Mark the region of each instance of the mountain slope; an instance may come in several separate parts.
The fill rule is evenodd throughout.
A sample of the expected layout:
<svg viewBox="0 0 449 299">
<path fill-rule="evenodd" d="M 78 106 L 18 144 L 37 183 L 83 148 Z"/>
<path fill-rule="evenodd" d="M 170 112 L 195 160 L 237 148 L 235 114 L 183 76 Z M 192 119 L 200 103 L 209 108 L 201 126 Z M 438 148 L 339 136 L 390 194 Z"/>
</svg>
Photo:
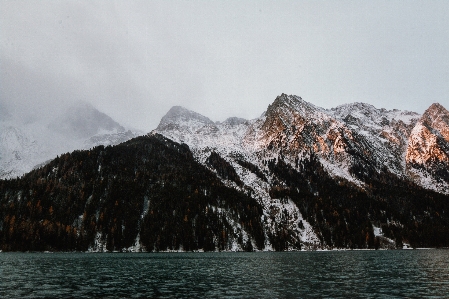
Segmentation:
<svg viewBox="0 0 449 299">
<path fill-rule="evenodd" d="M 290 248 L 294 248 L 293 243 L 298 242 L 309 249 L 319 246 L 319 240 L 312 228 L 302 216 L 297 206 L 291 201 L 271 198 L 269 192 L 271 179 L 268 173 L 269 169 L 261 170 L 265 168 L 252 150 L 248 148 L 244 138 L 248 130 L 254 125 L 254 121 L 249 122 L 243 119 L 230 118 L 221 123 L 212 121 L 205 117 L 181 107 L 174 107 L 169 112 L 167 117 L 163 116 L 160 126 L 149 135 L 160 134 L 177 142 L 188 144 L 196 160 L 222 178 L 222 182 L 227 186 L 249 194 L 263 206 L 268 231 L 269 235 L 277 235 L 277 224 L 282 218 L 286 225 L 285 229 L 289 229 L 293 241 Z M 240 183 L 244 181 L 244 186 Z"/>
<path fill-rule="evenodd" d="M 198 160 L 204 164 L 211 151 L 219 152 L 231 162 L 237 154 L 243 156 L 252 163 L 260 166 L 261 162 L 281 156 L 293 166 L 297 160 L 315 153 L 331 176 L 343 178 L 363 187 L 367 178 L 386 171 L 406 180 L 412 180 L 421 186 L 445 193 L 449 192 L 444 183 L 431 184 L 415 179 L 416 175 L 410 171 L 412 146 L 409 140 L 419 140 L 415 138 L 410 139 L 412 132 L 419 131 L 422 126 L 421 115 L 406 111 L 378 109 L 370 105 L 358 103 L 344 105 L 328 110 L 317 107 L 296 96 L 289 96 L 282 94 L 270 105 L 265 113 L 258 119 L 238 122 L 235 126 L 226 126 L 222 123 L 215 123 L 203 116 L 195 115 L 199 119 L 207 119 L 207 122 L 196 122 L 192 127 L 192 120 L 188 117 L 194 113 L 189 111 L 182 117 L 169 117 L 154 131 L 179 142 L 184 142 L 191 147 Z M 430 112 L 424 114 L 428 128 L 434 133 L 432 138 L 438 140 L 439 157 L 445 161 L 447 143 L 444 136 L 448 139 L 447 118 L 444 108 L 439 104 L 438 109 L 431 109 L 435 119 L 429 119 Z M 425 142 L 415 141 L 417 147 L 425 147 Z M 444 166 L 440 166 L 436 171 L 444 177 L 443 170 Z M 428 133 L 424 138 L 431 138 Z"/>
<path fill-rule="evenodd" d="M 8 178 L 17 176 L 31 170 L 30 166 L 35 164 L 33 157 L 39 157 L 42 153 L 43 150 L 39 144 L 34 140 L 33 136 L 27 134 L 18 128 L 16 127 L 5 124 L 0 124 L 0 178 Z"/>
<path fill-rule="evenodd" d="M 351 130 L 364 137 L 372 148 L 377 152 L 377 159 L 392 172 L 399 176 L 403 176 L 405 171 L 405 164 L 404 155 L 408 142 L 409 137 L 413 128 L 420 116 L 416 113 L 412 112 L 395 110 L 389 111 L 382 109 L 378 109 L 370 105 L 362 103 L 355 103 L 340 106 L 329 111 L 333 115 L 338 119 L 346 124 Z"/>
<path fill-rule="evenodd" d="M 87 139 L 103 132 L 112 133 L 124 132 L 125 128 L 120 125 L 107 115 L 99 111 L 89 104 L 84 102 L 79 102 L 66 109 L 68 110 L 49 124 L 50 129 L 63 135 L 70 136 L 77 139 Z"/>
<path fill-rule="evenodd" d="M 28 174 L 19 180 L 0 181 L 0 224 L 0 243 L 2 250 L 88 250 L 95 251 L 130 250 L 134 251 L 199 250 L 241 250 L 264 249 L 265 237 L 262 227 L 262 209 L 254 199 L 222 184 L 211 172 L 195 162 L 187 146 L 178 144 L 156 135 L 149 137 L 140 137 L 114 147 L 97 147 L 89 151 L 79 151 L 63 155 L 43 167 Z"/>
<path fill-rule="evenodd" d="M 313 227 L 313 232 L 305 234 L 312 237 L 307 241 L 312 245 L 318 237 L 322 242 L 322 229 L 317 231 L 316 222 L 301 206 L 300 198 L 292 196 L 301 190 L 291 178 L 290 182 L 275 172 L 277 165 L 281 165 L 282 173 L 295 173 L 299 180 L 303 171 L 303 165 L 316 160 L 316 167 L 324 171 L 316 180 L 317 187 L 327 175 L 328 182 L 347 185 L 369 197 L 380 196 L 397 208 L 396 201 L 406 203 L 408 198 L 415 200 L 418 193 L 425 197 L 429 196 L 424 188 L 447 194 L 444 184 L 433 184 L 415 179 L 406 158 L 410 137 L 418 124 L 421 117 L 418 113 L 405 111 L 378 109 L 370 105 L 359 103 L 344 105 L 328 110 L 317 107 L 296 96 L 289 96 L 282 94 L 272 103 L 261 117 L 253 120 L 239 122 L 234 126 L 227 127 L 222 123 L 205 122 L 196 124 L 196 128 L 190 128 L 189 112 L 182 117 L 174 117 L 170 119 L 176 126 L 166 122 L 154 131 L 176 141 L 188 144 L 198 161 L 218 174 L 224 183 L 239 190 L 248 190 L 262 205 L 268 216 L 273 206 L 286 211 L 286 219 L 294 219 L 294 215 L 300 215 L 302 223 L 306 223 L 307 227 Z M 220 170 L 214 169 L 209 162 L 217 152 L 223 160 L 222 165 L 228 165 L 235 169 L 235 175 L 220 175 Z M 301 186 L 315 197 L 320 197 L 327 189 L 314 188 L 310 178 L 302 177 L 308 184 Z M 304 233 L 298 230 L 299 223 L 289 222 L 288 230 L 295 238 L 305 240 Z M 433 169 L 440 180 L 444 179 L 443 167 Z M 437 122 L 444 132 L 444 119 Z M 413 211 L 419 203 L 415 202 L 409 208 Z M 283 196 L 279 190 L 288 190 L 287 196 Z M 214 130 L 203 129 L 214 124 Z M 381 216 L 378 225 L 387 220 Z M 404 223 L 397 222 L 396 225 L 403 227 Z M 274 219 L 271 223 L 278 223 L 279 219 Z M 399 212 L 396 217 L 403 218 Z M 438 111 L 433 115 L 442 115 Z M 395 194 L 397 198 L 393 198 L 390 194 Z M 328 193 L 331 200 L 333 195 Z M 373 222 L 374 218 L 367 217 Z"/>
<path fill-rule="evenodd" d="M 261 202 L 256 193 L 248 186 L 239 184 L 234 166 L 217 153 L 212 154 L 207 168 L 196 161 L 188 146 L 174 142 L 160 135 L 152 134 L 111 147 L 100 146 L 88 151 L 78 151 L 60 156 L 46 165 L 16 180 L 0 181 L 0 248 L 5 251 L 29 250 L 134 251 L 248 250 L 290 250 L 328 248 L 354 248 L 401 247 L 404 241 L 418 247 L 449 246 L 449 218 L 446 212 L 449 208 L 449 200 L 447 196 L 420 188 L 412 183 L 400 180 L 392 174 L 377 177 L 372 180 L 369 192 L 346 180 L 337 181 L 331 177 L 315 155 L 299 160 L 295 167 L 281 159 L 267 161 L 268 174 L 249 162 L 241 161 L 242 166 L 262 180 L 268 182 L 269 202 Z"/>
<path fill-rule="evenodd" d="M 409 173 L 416 182 L 428 188 L 449 193 L 449 111 L 439 104 L 432 104 L 424 113 L 414 128 L 410 135 L 406 155 L 406 161 Z"/>
<path fill-rule="evenodd" d="M 260 118 L 252 120 L 231 118 L 219 123 L 181 107 L 174 107 L 162 120 L 158 128 L 149 134 L 112 147 L 99 146 L 88 151 L 77 151 L 62 156 L 17 180 L 0 181 L 0 237 L 2 250 L 89 250 L 93 251 L 116 250 L 128 251 L 205 250 L 295 250 L 327 248 L 402 248 L 404 243 L 414 247 L 449 247 L 449 195 L 445 192 L 447 112 L 441 105 L 432 105 L 422 116 L 412 112 L 380 109 L 361 103 L 350 104 L 327 110 L 314 106 L 297 96 L 280 95 Z"/>
<path fill-rule="evenodd" d="M 78 149 L 87 149 L 99 145 L 114 145 L 136 137 L 138 133 L 127 130 L 105 114 L 100 112 L 89 104 L 80 102 L 70 108 L 61 115 L 50 121 L 36 116 L 31 120 L 15 117 L 7 112 L 8 117 L 0 118 L 0 178 L 14 178 L 30 171 L 35 167 L 42 164 L 60 154 Z"/>
</svg>

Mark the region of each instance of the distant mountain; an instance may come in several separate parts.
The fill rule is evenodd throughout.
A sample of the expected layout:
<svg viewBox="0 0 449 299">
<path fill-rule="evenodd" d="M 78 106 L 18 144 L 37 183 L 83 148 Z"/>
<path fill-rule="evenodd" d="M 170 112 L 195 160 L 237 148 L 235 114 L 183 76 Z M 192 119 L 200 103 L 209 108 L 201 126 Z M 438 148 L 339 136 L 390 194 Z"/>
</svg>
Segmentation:
<svg viewBox="0 0 449 299">
<path fill-rule="evenodd" d="M 172 108 L 152 133 L 111 147 L 98 146 L 88 151 L 78 151 L 60 156 L 17 180 L 0 181 L 0 241 L 1 250 L 165 251 L 280 250 L 427 247 L 449 247 L 449 202 L 447 173 L 448 111 L 439 104 L 434 104 L 422 115 L 413 112 L 379 109 L 367 104 L 353 103 L 326 110 L 305 101 L 300 97 L 281 94 L 259 118 L 251 120 L 230 118 L 223 122 L 214 122 L 206 117 L 178 106 Z"/>
<path fill-rule="evenodd" d="M 27 134 L 18 127 L 3 123 L 0 123 L 0 178 L 8 178 L 15 177 L 31 170 L 38 160 L 34 157 L 40 157 L 44 154 L 44 150 L 38 143 L 31 134 Z"/>
<path fill-rule="evenodd" d="M 100 112 L 88 103 L 78 102 L 63 113 L 50 122 L 46 119 L 36 116 L 31 120 L 27 120 L 13 117 L 5 108 L 0 119 L 0 178 L 14 178 L 30 171 L 35 167 L 42 164 L 60 154 L 78 149 L 87 149 L 99 145 L 114 145 L 125 141 L 137 136 L 138 132 L 127 130 L 104 113 Z"/>
<path fill-rule="evenodd" d="M 84 102 L 78 102 L 78 103 L 68 108 L 68 110 L 54 121 L 50 123 L 49 128 L 63 135 L 70 136 L 77 139 L 87 139 L 98 134 L 107 133 L 115 133 L 124 132 L 125 128 L 116 122 L 109 116 L 99 111 L 89 104 Z"/>
<path fill-rule="evenodd" d="M 203 130 L 207 127 L 215 128 L 215 124 L 210 119 L 195 112 L 186 109 L 180 106 L 173 106 L 161 120 L 157 130 L 174 130 L 172 129 L 180 130 L 186 130 L 192 133 L 196 132 L 198 129 Z"/>
</svg>

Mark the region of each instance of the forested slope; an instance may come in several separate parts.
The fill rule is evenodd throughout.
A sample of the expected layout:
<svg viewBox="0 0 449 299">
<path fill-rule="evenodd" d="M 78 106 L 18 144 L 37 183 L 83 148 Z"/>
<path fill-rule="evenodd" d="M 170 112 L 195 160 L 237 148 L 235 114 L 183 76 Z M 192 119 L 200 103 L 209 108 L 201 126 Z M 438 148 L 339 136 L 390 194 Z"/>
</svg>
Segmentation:
<svg viewBox="0 0 449 299">
<path fill-rule="evenodd" d="M 0 248 L 5 251 L 16 250 L 108 250 L 139 249 L 151 251 L 168 250 L 229 250 L 233 248 L 241 250 L 263 249 L 265 238 L 261 222 L 262 208 L 256 201 L 240 192 L 224 186 L 212 172 L 195 162 L 187 146 L 178 144 L 159 136 L 137 138 L 114 147 L 100 146 L 88 151 L 78 151 L 60 156 L 47 165 L 16 180 L 0 181 Z"/>
</svg>

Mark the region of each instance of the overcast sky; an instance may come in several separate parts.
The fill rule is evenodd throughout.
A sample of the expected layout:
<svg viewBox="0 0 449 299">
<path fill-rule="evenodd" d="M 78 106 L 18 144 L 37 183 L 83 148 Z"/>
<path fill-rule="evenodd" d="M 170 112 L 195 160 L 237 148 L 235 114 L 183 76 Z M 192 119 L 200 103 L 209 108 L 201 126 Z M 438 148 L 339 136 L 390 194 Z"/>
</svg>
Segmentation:
<svg viewBox="0 0 449 299">
<path fill-rule="evenodd" d="M 50 111 L 76 100 L 87 101 L 119 122 L 147 132 L 155 128 L 164 114 L 174 105 L 180 105 L 219 121 L 235 116 L 251 119 L 259 116 L 280 93 L 301 95 L 304 100 L 325 108 L 352 102 L 367 102 L 379 108 L 411 110 L 421 113 L 433 102 L 438 102 L 449 109 L 449 1 L 166 1 L 0 1 L 0 100 L 22 110 Z"/>
</svg>

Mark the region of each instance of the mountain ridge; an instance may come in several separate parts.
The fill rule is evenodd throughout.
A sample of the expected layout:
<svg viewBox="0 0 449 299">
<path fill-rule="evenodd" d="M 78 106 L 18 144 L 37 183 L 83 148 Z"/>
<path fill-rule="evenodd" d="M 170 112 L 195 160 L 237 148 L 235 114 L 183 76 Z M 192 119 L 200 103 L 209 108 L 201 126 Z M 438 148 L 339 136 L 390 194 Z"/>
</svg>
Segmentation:
<svg viewBox="0 0 449 299">
<path fill-rule="evenodd" d="M 137 136 L 138 132 L 127 130 L 108 116 L 86 102 L 79 101 L 68 108 L 61 115 L 57 115 L 52 119 L 35 117 L 31 119 L 22 119 L 9 114 L 8 118 L 0 119 L 0 178 L 12 178 L 20 176 L 30 171 L 35 167 L 53 158 L 58 155 L 78 149 L 85 149 L 99 145 L 114 145 Z"/>
<path fill-rule="evenodd" d="M 449 247 L 449 196 L 447 192 L 447 167 L 444 159 L 437 155 L 422 162 L 407 160 L 407 150 L 432 156 L 437 150 L 447 152 L 441 132 L 446 127 L 444 110 L 435 104 L 425 116 L 406 111 L 379 109 L 367 104 L 354 103 L 327 110 L 306 102 L 299 97 L 281 94 L 258 119 L 248 120 L 231 118 L 223 122 L 214 122 L 206 117 L 178 106 L 161 120 L 162 125 L 148 134 L 113 146 L 99 146 L 62 155 L 18 179 L 0 181 L 0 245 L 3 251 L 28 250 L 136 251 L 272 251 L 331 249 L 362 249 L 420 247 Z"/>
<path fill-rule="evenodd" d="M 215 123 L 214 128 L 209 134 L 203 134 L 200 130 L 205 130 L 207 126 L 201 124 L 193 130 L 183 132 L 182 128 L 163 128 L 159 127 L 153 131 L 180 142 L 185 142 L 200 154 L 202 148 L 218 148 L 221 143 L 220 138 L 222 134 L 228 142 L 224 143 L 227 147 L 235 147 L 236 152 L 258 152 L 258 155 L 275 156 L 279 153 L 287 153 L 293 162 L 295 157 L 305 155 L 310 152 L 315 152 L 334 175 L 340 175 L 357 183 L 363 185 L 362 181 L 350 173 L 356 164 L 367 163 L 378 173 L 384 166 L 399 177 L 411 179 L 415 176 L 410 174 L 410 166 L 407 160 L 407 151 L 409 143 L 409 137 L 422 116 L 417 113 L 409 111 L 378 109 L 371 105 L 363 103 L 344 104 L 332 109 L 323 109 L 305 101 L 301 97 L 283 94 L 275 99 L 261 117 L 241 123 L 239 133 L 230 138 L 224 128 Z M 448 186 L 442 185 L 436 186 L 417 180 L 418 184 L 445 193 L 449 192 Z M 442 111 L 447 111 L 444 107 L 438 104 L 433 105 Z M 223 145 L 220 150 L 224 153 L 232 150 L 226 150 Z M 441 132 L 449 132 L 449 127 L 444 127 Z M 273 147 L 277 149 L 278 153 L 270 152 Z M 205 161 L 205 157 L 198 157 L 199 161 Z M 212 126 L 212 121 L 206 117 L 199 115 L 209 121 Z M 184 122 L 184 126 L 188 128 L 188 124 Z"/>
</svg>

